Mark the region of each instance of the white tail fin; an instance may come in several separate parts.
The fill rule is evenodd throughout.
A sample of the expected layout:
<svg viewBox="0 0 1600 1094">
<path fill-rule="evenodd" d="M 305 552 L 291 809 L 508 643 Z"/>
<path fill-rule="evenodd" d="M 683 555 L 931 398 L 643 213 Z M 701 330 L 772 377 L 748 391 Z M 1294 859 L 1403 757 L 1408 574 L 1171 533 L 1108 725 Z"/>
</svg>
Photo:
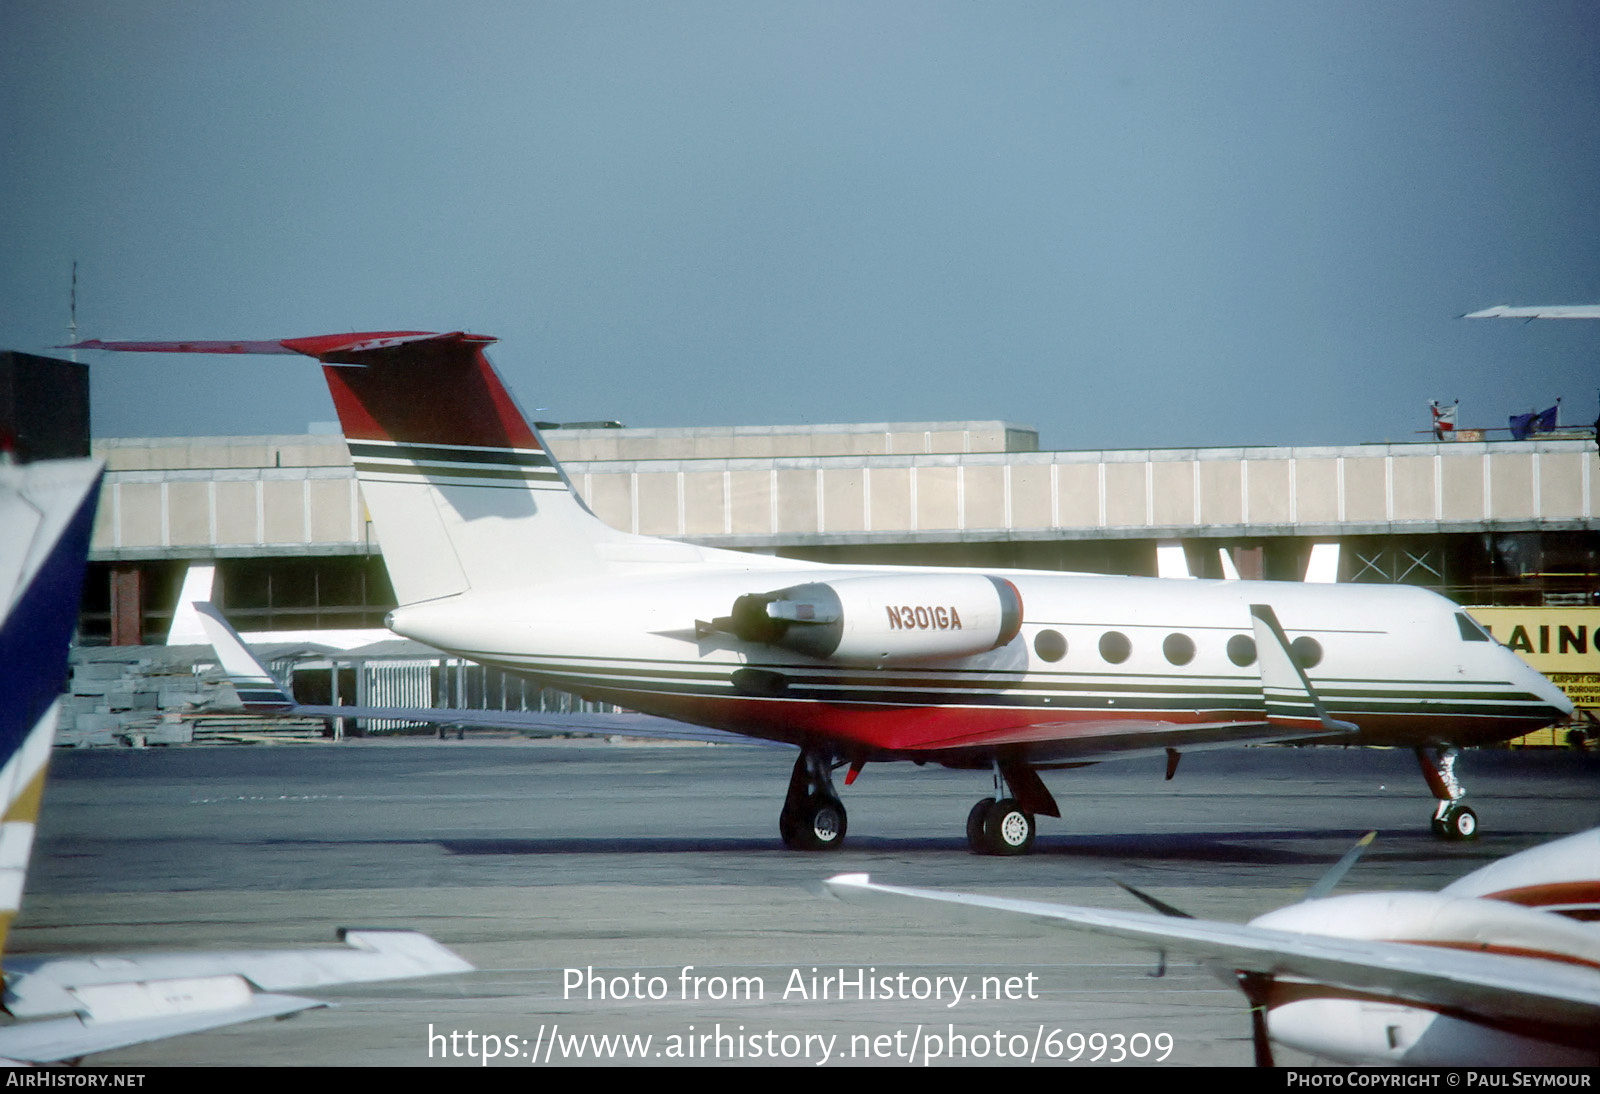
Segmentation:
<svg viewBox="0 0 1600 1094">
<path fill-rule="evenodd" d="M 214 605 L 208 602 L 194 602 L 191 606 L 198 619 L 206 639 L 214 648 L 222 668 L 234 686 L 241 704 L 253 713 L 281 713 L 292 711 L 296 705 L 291 693 L 259 660 Z"/>
</svg>

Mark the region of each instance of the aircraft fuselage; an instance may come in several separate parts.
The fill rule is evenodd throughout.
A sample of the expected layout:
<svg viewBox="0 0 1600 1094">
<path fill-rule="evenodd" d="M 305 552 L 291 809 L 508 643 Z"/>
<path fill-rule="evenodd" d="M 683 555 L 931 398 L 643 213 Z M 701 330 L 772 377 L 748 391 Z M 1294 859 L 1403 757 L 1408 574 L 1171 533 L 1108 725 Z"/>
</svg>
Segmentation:
<svg viewBox="0 0 1600 1094">
<path fill-rule="evenodd" d="M 1071 760 L 1120 723 L 1157 721 L 1177 725 L 1263 718 L 1263 698 L 1248 610 L 1252 603 L 1272 604 L 1330 715 L 1359 726 L 1359 744 L 1474 744 L 1502 740 L 1547 724 L 1571 710 L 1561 693 L 1504 646 L 1465 635 L 1454 603 L 1411 587 L 1124 578 L 1027 571 L 984 571 L 1014 585 L 1022 604 L 1019 632 L 1000 647 L 957 658 L 824 659 L 706 628 L 703 621 L 726 615 L 738 597 L 762 590 L 858 578 L 976 573 L 807 567 L 793 570 L 727 571 L 538 586 L 484 600 L 468 595 L 398 609 L 389 622 L 396 632 L 495 667 L 528 674 L 559 688 L 651 713 L 793 743 L 833 742 L 841 755 L 865 759 L 979 751 L 1001 740 L 1031 761 Z M 899 629 L 949 630 L 971 627 L 955 604 L 943 604 L 936 582 L 921 601 L 881 605 L 885 645 Z M 1021 727 L 1039 727 L 1038 740 L 1018 738 Z"/>
</svg>

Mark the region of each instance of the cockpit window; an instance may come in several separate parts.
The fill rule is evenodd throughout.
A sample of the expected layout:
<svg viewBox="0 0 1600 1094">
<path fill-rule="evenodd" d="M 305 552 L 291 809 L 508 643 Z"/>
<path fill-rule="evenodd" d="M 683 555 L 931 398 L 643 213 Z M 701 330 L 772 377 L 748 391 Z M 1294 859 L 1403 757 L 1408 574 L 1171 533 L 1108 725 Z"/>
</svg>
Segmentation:
<svg viewBox="0 0 1600 1094">
<path fill-rule="evenodd" d="M 1486 642 L 1491 641 L 1490 637 L 1466 612 L 1459 612 L 1454 615 L 1463 641 Z"/>
</svg>

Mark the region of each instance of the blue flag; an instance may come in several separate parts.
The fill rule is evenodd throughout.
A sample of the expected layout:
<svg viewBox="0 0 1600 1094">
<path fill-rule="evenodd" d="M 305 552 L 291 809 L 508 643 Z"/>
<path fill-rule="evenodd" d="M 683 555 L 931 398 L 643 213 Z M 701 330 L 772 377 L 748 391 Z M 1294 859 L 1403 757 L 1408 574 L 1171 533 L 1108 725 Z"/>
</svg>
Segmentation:
<svg viewBox="0 0 1600 1094">
<path fill-rule="evenodd" d="M 1509 418 L 1511 435 L 1514 440 L 1524 440 L 1539 433 L 1555 431 L 1557 423 L 1558 404 L 1540 412 L 1532 412 L 1522 415 L 1516 415 Z"/>
</svg>

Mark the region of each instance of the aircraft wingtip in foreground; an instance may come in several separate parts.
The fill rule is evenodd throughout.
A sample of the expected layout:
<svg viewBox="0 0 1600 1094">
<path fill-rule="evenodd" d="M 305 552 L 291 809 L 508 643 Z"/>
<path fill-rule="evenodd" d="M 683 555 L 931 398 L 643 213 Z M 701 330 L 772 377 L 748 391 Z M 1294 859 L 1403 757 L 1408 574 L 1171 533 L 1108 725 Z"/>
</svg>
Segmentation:
<svg viewBox="0 0 1600 1094">
<path fill-rule="evenodd" d="M 1240 924 L 1194 919 L 1134 890 L 1163 914 L 1073 906 L 877 884 L 866 874 L 839 875 L 824 883 L 834 896 L 851 903 L 939 909 L 946 916 L 992 929 L 997 918 L 1112 937 L 1161 953 L 1193 957 L 1244 993 L 1250 1005 L 1257 1064 L 1272 1066 L 1271 1042 L 1343 1063 L 1433 1066 L 1600 1065 L 1600 974 L 1600 829 L 1592 829 L 1495 862 L 1436 892 L 1367 893 L 1328 897 L 1321 882 L 1305 900 Z"/>
<path fill-rule="evenodd" d="M 283 992 L 329 985 L 469 971 L 472 966 L 427 936 L 408 931 L 365 930 L 341 932 L 345 947 L 321 950 L 80 956 L 75 958 L 11 957 L 4 962 L 4 1010 L 17 1021 L 0 1029 L 0 1064 L 56 1063 L 144 1042 L 327 1005 L 317 1000 Z M 20 906 L 73 633 L 102 468 L 94 461 L 58 461 L 0 468 L 0 690 L 0 947 Z"/>
<path fill-rule="evenodd" d="M 1040 571 L 822 565 L 622 533 L 591 513 L 487 358 L 485 335 L 396 331 L 248 342 L 84 342 L 76 348 L 162 352 L 307 354 L 321 362 L 400 605 L 387 621 L 396 634 L 588 698 L 711 728 L 800 746 L 778 826 L 789 847 L 823 850 L 841 845 L 848 822 L 832 774 L 848 767 L 847 786 L 869 762 L 909 760 L 991 772 L 994 790 L 971 809 L 967 838 L 977 853 L 1020 854 L 1032 847 L 1036 815 L 1061 815 L 1039 771 L 1132 756 L 1166 756 L 1169 778 L 1182 752 L 1292 739 L 1412 747 L 1437 800 L 1433 831 L 1448 838 L 1472 837 L 1478 824 L 1452 771 L 1457 747 L 1515 738 L 1571 714 L 1568 699 L 1447 600 L 1416 587 L 1112 577 Z"/>
</svg>

